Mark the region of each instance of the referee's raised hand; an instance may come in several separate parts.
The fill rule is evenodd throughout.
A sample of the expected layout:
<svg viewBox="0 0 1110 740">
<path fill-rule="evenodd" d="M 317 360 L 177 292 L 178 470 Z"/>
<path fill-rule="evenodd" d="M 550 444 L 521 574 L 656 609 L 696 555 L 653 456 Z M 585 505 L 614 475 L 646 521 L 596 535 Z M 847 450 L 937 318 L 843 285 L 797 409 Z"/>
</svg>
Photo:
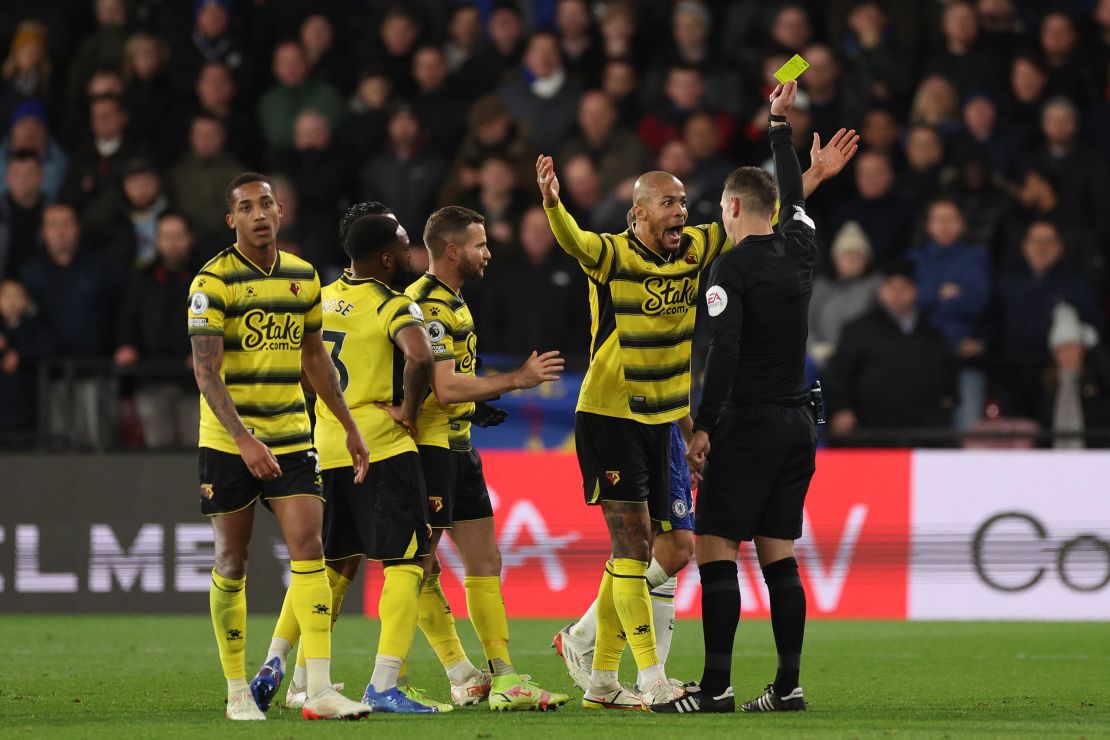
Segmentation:
<svg viewBox="0 0 1110 740">
<path fill-rule="evenodd" d="M 784 84 L 778 84 L 769 96 L 770 106 L 770 113 L 773 115 L 784 115 L 791 109 L 796 97 L 797 87 L 797 82 L 793 80 Z"/>
<path fill-rule="evenodd" d="M 559 182 L 555 173 L 552 156 L 540 155 L 536 161 L 537 181 L 543 200 L 544 207 L 553 208 L 559 203 Z"/>
</svg>

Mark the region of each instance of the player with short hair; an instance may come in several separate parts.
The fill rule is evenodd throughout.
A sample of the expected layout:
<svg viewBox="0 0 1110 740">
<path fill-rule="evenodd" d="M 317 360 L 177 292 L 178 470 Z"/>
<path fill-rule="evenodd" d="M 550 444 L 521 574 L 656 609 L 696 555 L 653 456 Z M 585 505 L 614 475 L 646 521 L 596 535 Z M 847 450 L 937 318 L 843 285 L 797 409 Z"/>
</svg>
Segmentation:
<svg viewBox="0 0 1110 740">
<path fill-rule="evenodd" d="M 211 614 L 228 689 L 227 716 L 238 721 L 266 719 L 247 686 L 244 659 L 246 631 L 246 563 L 257 500 L 272 510 L 280 523 L 291 558 L 291 578 L 287 595 L 303 636 L 307 663 L 307 698 L 301 714 L 309 719 L 358 718 L 370 712 L 370 707 L 341 696 L 330 683 L 331 595 L 325 571 L 322 541 L 323 511 L 320 470 L 300 382 L 302 371 L 343 429 L 343 443 L 353 463 L 355 480 L 364 480 L 369 452 L 342 395 L 331 358 L 321 336 L 320 281 L 312 265 L 275 247 L 282 210 L 269 179 L 254 172 L 234 177 L 226 190 L 227 222 L 238 240 L 207 263 L 192 282 L 187 315 L 197 383 L 202 395 L 199 466 L 202 513 L 211 517 L 215 540 L 215 562 L 210 598 Z"/>
<path fill-rule="evenodd" d="M 495 535 L 492 510 L 479 455 L 471 444 L 470 429 L 477 402 L 491 400 L 513 390 L 531 388 L 557 379 L 564 363 L 558 352 L 534 353 L 515 371 L 489 376 L 477 376 L 477 339 L 470 310 L 460 294 L 465 281 L 480 279 L 491 257 L 482 216 L 473 210 L 451 205 L 434 212 L 425 225 L 424 241 L 430 255 L 430 271 L 410 285 L 405 293 L 418 303 L 424 314 L 435 360 L 432 384 L 434 392 L 423 402 L 417 424 L 417 443 L 425 472 L 434 547 L 447 529 L 464 564 L 468 613 L 485 651 L 491 674 L 477 670 L 467 658 L 459 642 L 450 608 L 439 584 L 438 569 L 427 578 L 422 593 L 420 625 L 447 671 L 455 704 L 473 704 L 488 694 L 491 710 L 552 709 L 570 700 L 567 695 L 546 691 L 518 674 L 510 659 L 508 623 L 500 584 L 501 558 Z"/>
</svg>

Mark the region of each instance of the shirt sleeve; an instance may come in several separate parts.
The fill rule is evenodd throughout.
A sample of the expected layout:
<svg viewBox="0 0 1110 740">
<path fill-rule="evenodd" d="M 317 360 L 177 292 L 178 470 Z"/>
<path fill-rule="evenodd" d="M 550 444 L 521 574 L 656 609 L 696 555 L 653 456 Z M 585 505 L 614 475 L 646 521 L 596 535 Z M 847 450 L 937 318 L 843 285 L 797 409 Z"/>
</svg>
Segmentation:
<svg viewBox="0 0 1110 740">
<path fill-rule="evenodd" d="M 716 258 L 727 251 L 731 250 L 732 246 L 722 225 L 715 222 L 693 227 L 704 234 L 705 246 L 705 254 L 703 260 L 703 268 L 708 269 Z"/>
<path fill-rule="evenodd" d="M 222 279 L 211 273 L 201 272 L 194 279 L 191 285 L 187 310 L 188 336 L 224 335 L 224 317 L 229 298 L 229 291 Z"/>
<path fill-rule="evenodd" d="M 305 314 L 304 327 L 305 333 L 320 331 L 322 327 L 322 316 L 321 287 L 318 275 L 314 270 L 310 298 L 310 304 Z"/>
<path fill-rule="evenodd" d="M 710 285 L 706 292 L 706 304 L 704 308 L 709 319 L 711 342 L 706 363 L 702 398 L 695 419 L 695 429 L 712 432 L 718 421 L 721 412 L 731 396 L 739 354 L 739 345 L 743 319 L 742 278 L 733 261 L 725 260 L 715 263 L 710 275 Z"/>
<path fill-rule="evenodd" d="M 582 230 L 560 201 L 554 208 L 545 208 L 553 234 L 561 248 L 579 262 L 584 272 L 590 277 L 602 283 L 606 283 L 615 270 L 617 254 L 612 237 Z"/>
<path fill-rule="evenodd" d="M 421 307 L 406 296 L 400 295 L 387 300 L 379 309 L 379 316 L 386 331 L 391 340 L 396 339 L 397 334 L 405 328 L 412 326 L 425 326 L 423 313 Z"/>
<path fill-rule="evenodd" d="M 791 126 L 786 125 L 771 128 L 769 135 L 779 194 L 779 201 L 776 219 L 784 235 L 792 236 L 809 248 L 816 249 L 815 224 L 805 210 L 804 190 L 800 165 L 793 145 Z"/>
<path fill-rule="evenodd" d="M 433 358 L 436 362 L 454 359 L 453 333 L 455 329 L 454 322 L 454 312 L 444 303 L 433 299 L 420 302 L 419 307 L 423 314 L 432 349 Z"/>
</svg>

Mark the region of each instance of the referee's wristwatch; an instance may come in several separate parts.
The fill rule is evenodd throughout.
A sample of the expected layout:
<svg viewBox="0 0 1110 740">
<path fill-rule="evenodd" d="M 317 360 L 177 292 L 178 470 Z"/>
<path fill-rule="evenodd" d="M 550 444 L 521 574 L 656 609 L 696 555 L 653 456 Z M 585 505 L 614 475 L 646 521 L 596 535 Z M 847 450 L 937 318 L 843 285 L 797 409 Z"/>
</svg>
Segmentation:
<svg viewBox="0 0 1110 740">
<path fill-rule="evenodd" d="M 788 116 L 769 113 L 768 118 L 768 123 L 788 123 Z"/>
</svg>

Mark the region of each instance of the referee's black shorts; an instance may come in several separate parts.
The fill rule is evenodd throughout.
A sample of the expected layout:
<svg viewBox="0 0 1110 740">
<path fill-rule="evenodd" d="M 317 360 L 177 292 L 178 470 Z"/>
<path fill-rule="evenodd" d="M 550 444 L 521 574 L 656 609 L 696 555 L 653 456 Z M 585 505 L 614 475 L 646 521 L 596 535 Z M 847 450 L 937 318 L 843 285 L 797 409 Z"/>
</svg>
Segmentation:
<svg viewBox="0 0 1110 740">
<path fill-rule="evenodd" d="M 668 522 L 670 514 L 669 477 L 671 424 L 647 424 L 631 420 L 583 412 L 575 412 L 575 445 L 582 476 L 586 504 L 598 505 L 605 501 L 639 502 L 647 504 L 650 517 L 656 521 Z"/>
<path fill-rule="evenodd" d="M 803 504 L 815 469 L 816 427 L 808 407 L 762 404 L 727 408 L 711 436 L 711 449 L 698 491 L 695 509 L 695 534 L 714 535 L 737 541 L 751 540 L 757 535 L 778 539 L 795 540 L 802 535 Z"/>
</svg>

